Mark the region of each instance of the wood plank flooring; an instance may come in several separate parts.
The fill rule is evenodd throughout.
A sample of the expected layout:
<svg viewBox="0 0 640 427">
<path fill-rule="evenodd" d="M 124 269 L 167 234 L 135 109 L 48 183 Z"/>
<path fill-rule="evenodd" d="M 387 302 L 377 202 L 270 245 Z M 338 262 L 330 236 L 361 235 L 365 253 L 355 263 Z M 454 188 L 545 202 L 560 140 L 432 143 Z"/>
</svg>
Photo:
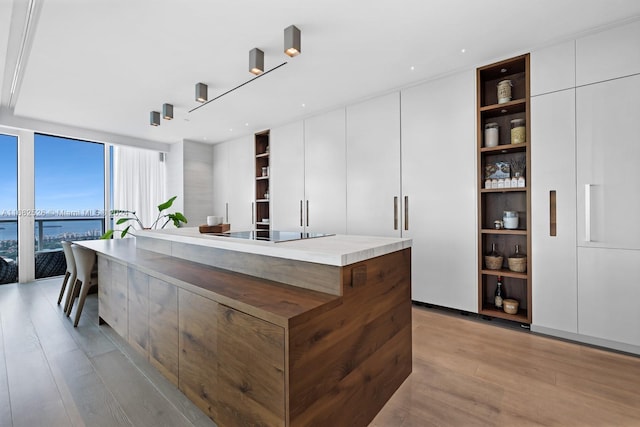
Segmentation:
<svg viewBox="0 0 640 427">
<path fill-rule="evenodd" d="M 453 426 L 640 426 L 640 358 L 561 341 L 437 311 L 413 307 L 413 372 L 370 425 L 378 427 Z M 210 420 L 108 327 L 97 325 L 97 295 L 89 295 L 79 326 L 75 328 L 56 303 L 61 277 L 29 284 L 0 286 L 0 427 L 89 426 L 216 426 Z"/>
</svg>

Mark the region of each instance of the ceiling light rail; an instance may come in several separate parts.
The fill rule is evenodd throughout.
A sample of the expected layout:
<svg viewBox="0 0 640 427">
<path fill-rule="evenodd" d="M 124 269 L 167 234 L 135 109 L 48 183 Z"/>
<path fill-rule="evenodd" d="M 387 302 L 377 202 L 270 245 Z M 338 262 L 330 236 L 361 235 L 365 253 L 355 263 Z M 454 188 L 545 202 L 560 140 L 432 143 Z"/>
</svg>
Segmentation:
<svg viewBox="0 0 640 427">
<path fill-rule="evenodd" d="M 243 83 L 219 95 L 212 99 L 207 101 L 200 105 L 199 105 L 188 111 L 189 114 L 204 106 L 232 92 L 252 82 L 261 77 L 265 76 L 271 72 L 276 70 L 289 63 L 285 61 L 279 65 L 258 75 Z"/>
</svg>

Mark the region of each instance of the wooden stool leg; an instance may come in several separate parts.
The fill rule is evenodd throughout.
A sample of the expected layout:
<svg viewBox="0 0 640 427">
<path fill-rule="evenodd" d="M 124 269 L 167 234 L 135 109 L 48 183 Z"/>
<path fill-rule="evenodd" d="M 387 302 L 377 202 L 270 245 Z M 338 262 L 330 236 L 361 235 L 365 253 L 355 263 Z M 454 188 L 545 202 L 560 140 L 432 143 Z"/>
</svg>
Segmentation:
<svg viewBox="0 0 640 427">
<path fill-rule="evenodd" d="M 66 271 L 61 288 L 57 303 L 59 306 L 61 302 L 70 276 L 70 272 L 68 271 Z"/>
<path fill-rule="evenodd" d="M 69 317 L 71 313 L 75 298 L 79 292 L 81 286 L 77 283 L 80 281 L 76 278 L 67 296 L 66 310 L 65 311 L 67 317 Z"/>
<path fill-rule="evenodd" d="M 82 282 L 78 303 L 78 306 L 76 310 L 75 318 L 74 323 L 74 327 L 77 327 L 80 317 L 85 301 L 86 297 L 91 286 L 90 280 L 87 280 L 86 283 Z"/>
</svg>

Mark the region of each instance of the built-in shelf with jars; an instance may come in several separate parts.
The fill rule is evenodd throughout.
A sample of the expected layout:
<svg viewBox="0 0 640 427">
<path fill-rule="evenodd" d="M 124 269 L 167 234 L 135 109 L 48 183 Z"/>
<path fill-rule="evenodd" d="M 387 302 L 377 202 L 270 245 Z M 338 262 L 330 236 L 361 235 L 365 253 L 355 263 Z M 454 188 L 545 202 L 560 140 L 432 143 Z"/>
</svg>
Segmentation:
<svg viewBox="0 0 640 427">
<path fill-rule="evenodd" d="M 532 320 L 531 299 L 531 194 L 528 173 L 530 169 L 530 125 L 529 53 L 477 69 L 477 115 L 478 173 L 478 252 L 479 260 L 478 283 L 478 310 L 480 314 L 530 324 Z M 517 312 L 513 309 L 514 302 L 502 303 L 504 299 L 517 301 Z M 495 296 L 499 281 L 501 295 Z"/>
<path fill-rule="evenodd" d="M 255 224 L 257 230 L 270 230 L 270 207 L 269 186 L 270 164 L 269 158 L 270 154 L 269 143 L 269 130 L 258 133 L 255 136 L 255 156 L 256 160 L 255 165 L 255 178 L 256 182 L 255 189 Z"/>
</svg>

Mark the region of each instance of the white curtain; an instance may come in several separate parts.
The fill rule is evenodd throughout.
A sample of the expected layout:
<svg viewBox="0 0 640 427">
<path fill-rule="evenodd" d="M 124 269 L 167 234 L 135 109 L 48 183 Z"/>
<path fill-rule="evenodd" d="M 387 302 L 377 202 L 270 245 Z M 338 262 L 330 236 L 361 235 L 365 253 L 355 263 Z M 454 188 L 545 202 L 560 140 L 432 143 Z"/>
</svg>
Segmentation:
<svg viewBox="0 0 640 427">
<path fill-rule="evenodd" d="M 114 146 L 112 163 L 113 175 L 113 199 L 111 209 L 135 211 L 145 227 L 150 227 L 157 216 L 158 212 L 157 206 L 166 201 L 166 169 L 162 154 L 154 151 L 122 146 Z M 115 227 L 121 229 L 125 227 Z"/>
</svg>

